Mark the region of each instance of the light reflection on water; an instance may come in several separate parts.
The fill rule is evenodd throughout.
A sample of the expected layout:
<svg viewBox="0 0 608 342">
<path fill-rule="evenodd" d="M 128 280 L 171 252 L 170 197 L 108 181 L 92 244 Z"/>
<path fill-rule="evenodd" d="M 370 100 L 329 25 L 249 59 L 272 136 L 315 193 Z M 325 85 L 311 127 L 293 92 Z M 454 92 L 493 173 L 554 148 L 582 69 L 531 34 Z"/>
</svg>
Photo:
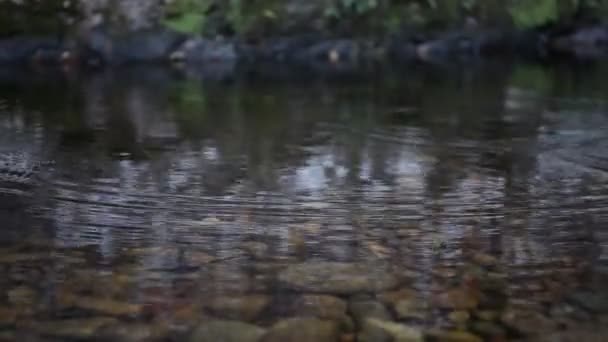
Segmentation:
<svg viewBox="0 0 608 342">
<path fill-rule="evenodd" d="M 606 283 L 607 237 L 603 228 L 607 214 L 606 99 L 598 93 L 605 70 L 600 67 L 583 80 L 571 69 L 516 66 L 513 70 L 485 69 L 462 71 L 415 70 L 370 80 L 285 83 L 243 79 L 227 84 L 179 79 L 166 70 L 96 74 L 33 84 L 4 80 L 0 87 L 1 154 L 21 153 L 15 168 L 22 169 L 41 160 L 51 160 L 26 190 L 32 197 L 21 206 L 1 211 L 6 226 L 0 235 L 0 286 L 6 294 L 0 301 L 0 333 L 12 338 L 39 336 L 62 339 L 119 338 L 135 340 L 194 338 L 210 319 L 242 320 L 269 329 L 283 317 L 312 316 L 340 323 L 336 333 L 344 340 L 354 333 L 362 340 L 371 333 L 365 312 L 373 305 L 381 322 L 398 322 L 439 340 L 456 328 L 488 339 L 548 336 L 562 330 L 586 340 L 582 332 L 606 323 L 608 300 L 600 291 Z M 334 297 L 314 298 L 313 310 L 303 300 L 320 293 Z M 394 329 L 375 326 L 376 334 L 395 335 Z M 301 328 L 325 331 L 316 321 Z M 13 203 L 16 199 L 0 194 L 0 204 Z M 0 189 L 18 186 L 3 179 Z"/>
</svg>

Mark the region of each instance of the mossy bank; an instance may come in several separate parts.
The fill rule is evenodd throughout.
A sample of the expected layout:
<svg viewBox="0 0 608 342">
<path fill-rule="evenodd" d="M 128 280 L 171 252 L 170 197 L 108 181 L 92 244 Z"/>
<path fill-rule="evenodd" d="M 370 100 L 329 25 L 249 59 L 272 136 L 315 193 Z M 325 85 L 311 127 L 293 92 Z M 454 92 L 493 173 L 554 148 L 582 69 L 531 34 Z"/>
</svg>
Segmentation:
<svg viewBox="0 0 608 342">
<path fill-rule="evenodd" d="M 11 0 L 0 2 L 0 63 L 74 64 L 98 66 L 136 62 L 207 63 L 211 61 L 256 63 L 262 61 L 302 64 L 327 63 L 331 65 L 375 62 L 386 60 L 460 61 L 493 56 L 522 56 L 536 58 L 549 58 L 557 56 L 598 59 L 608 56 L 608 27 L 602 22 L 608 11 L 608 0 L 314 0 L 305 2 L 293 0 L 127 0 L 123 1 L 109 0 Z"/>
</svg>

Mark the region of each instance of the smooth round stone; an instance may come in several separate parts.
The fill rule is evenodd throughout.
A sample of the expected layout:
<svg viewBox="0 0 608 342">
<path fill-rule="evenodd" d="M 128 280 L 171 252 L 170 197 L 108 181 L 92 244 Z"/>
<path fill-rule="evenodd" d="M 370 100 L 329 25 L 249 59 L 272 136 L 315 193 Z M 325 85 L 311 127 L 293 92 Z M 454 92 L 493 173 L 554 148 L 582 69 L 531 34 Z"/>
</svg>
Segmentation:
<svg viewBox="0 0 608 342">
<path fill-rule="evenodd" d="M 90 339 L 96 336 L 100 329 L 117 323 L 115 319 L 104 317 L 95 317 L 97 318 L 75 319 L 58 320 L 52 321 L 32 322 L 27 324 L 24 328 L 33 333 L 45 336 L 50 336 L 65 339 Z"/>
<path fill-rule="evenodd" d="M 348 307 L 347 303 L 343 300 L 337 297 L 328 295 L 302 295 L 295 300 L 293 306 L 295 313 L 299 316 L 307 316 L 309 315 L 324 319 L 336 319 L 334 320 L 342 319 L 346 314 Z"/>
<path fill-rule="evenodd" d="M 439 342 L 483 342 L 483 339 L 476 335 L 466 331 L 453 330 L 455 331 L 436 331 L 428 332 L 427 334 L 432 337 Z"/>
<path fill-rule="evenodd" d="M 472 293 L 464 289 L 457 288 L 438 294 L 433 300 L 433 304 L 441 308 L 457 310 L 468 310 L 476 308 L 480 300 Z"/>
<path fill-rule="evenodd" d="M 203 305 L 207 308 L 215 315 L 223 318 L 247 321 L 253 321 L 267 306 L 270 303 L 271 297 L 264 295 L 250 295 L 248 296 L 224 296 L 212 298 Z"/>
<path fill-rule="evenodd" d="M 363 264 L 332 262 L 312 262 L 292 265 L 280 272 L 278 278 L 281 283 L 290 288 L 308 292 L 323 293 L 346 294 L 354 294 L 362 292 L 378 292 L 393 289 L 398 283 L 397 277 L 378 266 Z"/>
<path fill-rule="evenodd" d="M 292 318 L 280 321 L 273 325 L 266 334 L 262 337 L 261 342 L 284 342 L 288 341 L 293 342 L 336 342 L 340 336 L 339 326 L 336 322 L 317 319 L 319 318 L 301 318 Z"/>
<path fill-rule="evenodd" d="M 384 321 L 390 321 L 392 318 L 390 313 L 384 305 L 380 302 L 372 300 L 356 300 L 349 302 L 350 312 L 354 319 L 356 325 L 361 327 L 367 319 L 371 318 L 375 318 Z"/>
<path fill-rule="evenodd" d="M 397 314 L 398 318 L 403 319 L 423 319 L 427 316 L 428 307 L 427 303 L 422 300 L 418 298 L 413 298 L 409 299 L 404 299 L 400 300 L 394 305 L 394 309 Z"/>
<path fill-rule="evenodd" d="M 358 341 L 363 342 L 389 341 L 400 342 L 420 342 L 424 341 L 424 337 L 422 331 L 418 328 L 390 321 L 387 321 L 374 318 L 369 318 L 364 322 Z"/>
<path fill-rule="evenodd" d="M 465 311 L 453 311 L 448 314 L 448 318 L 453 322 L 459 325 L 463 325 L 467 323 L 469 321 L 470 317 L 470 316 L 469 312 Z"/>
<path fill-rule="evenodd" d="M 472 330 L 482 336 L 491 338 L 495 338 L 502 337 L 506 336 L 506 332 L 504 328 L 497 324 L 493 322 L 483 321 L 477 321 L 472 324 Z"/>
<path fill-rule="evenodd" d="M 106 326 L 96 333 L 97 337 L 105 340 L 109 340 L 125 342 L 148 341 L 152 340 L 157 341 L 164 339 L 168 335 L 169 331 L 168 327 L 163 327 L 162 325 L 152 324 L 118 324 L 114 325 Z"/>
<path fill-rule="evenodd" d="M 511 309 L 507 309 L 501 316 L 501 321 L 509 327 L 516 330 L 525 335 L 538 335 L 557 329 L 556 323 L 539 312 L 533 311 Z"/>
<path fill-rule="evenodd" d="M 194 329 L 187 341 L 194 342 L 256 342 L 264 335 L 265 331 L 264 329 L 254 325 L 236 321 L 212 320 L 214 321 L 208 321 Z"/>
</svg>

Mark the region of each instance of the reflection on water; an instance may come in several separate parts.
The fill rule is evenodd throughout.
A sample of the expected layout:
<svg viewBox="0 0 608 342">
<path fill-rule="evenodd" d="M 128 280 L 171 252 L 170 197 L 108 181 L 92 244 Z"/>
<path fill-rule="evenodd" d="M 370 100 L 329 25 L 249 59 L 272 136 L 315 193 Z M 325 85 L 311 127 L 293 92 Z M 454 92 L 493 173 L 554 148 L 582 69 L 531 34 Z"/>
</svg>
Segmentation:
<svg viewBox="0 0 608 342">
<path fill-rule="evenodd" d="M 372 78 L 265 82 L 257 77 L 240 77 L 224 83 L 182 78 L 165 69 L 117 70 L 88 75 L 4 77 L 0 85 L 0 218 L 5 223 L 0 234 L 0 340 L 83 339 L 229 341 L 416 341 L 424 339 L 448 341 L 554 340 L 558 338 L 603 341 L 608 314 L 607 280 L 608 234 L 604 229 L 608 212 L 608 99 L 604 82 L 608 69 L 578 70 L 523 65 L 511 68 L 481 67 L 470 70 L 398 70 Z"/>
</svg>

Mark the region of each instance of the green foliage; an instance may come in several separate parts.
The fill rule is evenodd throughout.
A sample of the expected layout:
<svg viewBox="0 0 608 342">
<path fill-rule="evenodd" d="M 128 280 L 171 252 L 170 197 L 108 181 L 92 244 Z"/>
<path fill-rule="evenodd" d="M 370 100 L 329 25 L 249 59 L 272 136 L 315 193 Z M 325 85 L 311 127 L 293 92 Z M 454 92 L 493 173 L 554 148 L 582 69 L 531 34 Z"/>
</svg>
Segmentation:
<svg viewBox="0 0 608 342">
<path fill-rule="evenodd" d="M 540 26 L 557 20 L 559 16 L 559 13 L 557 0 L 515 0 L 509 9 L 509 11 L 513 19 L 515 25 L 519 28 L 530 28 Z"/>
<path fill-rule="evenodd" d="M 179 32 L 195 34 L 200 34 L 205 26 L 206 18 L 206 13 L 212 4 L 212 1 L 206 0 L 174 0 L 166 9 L 167 14 L 163 24 L 168 27 Z"/>
</svg>

